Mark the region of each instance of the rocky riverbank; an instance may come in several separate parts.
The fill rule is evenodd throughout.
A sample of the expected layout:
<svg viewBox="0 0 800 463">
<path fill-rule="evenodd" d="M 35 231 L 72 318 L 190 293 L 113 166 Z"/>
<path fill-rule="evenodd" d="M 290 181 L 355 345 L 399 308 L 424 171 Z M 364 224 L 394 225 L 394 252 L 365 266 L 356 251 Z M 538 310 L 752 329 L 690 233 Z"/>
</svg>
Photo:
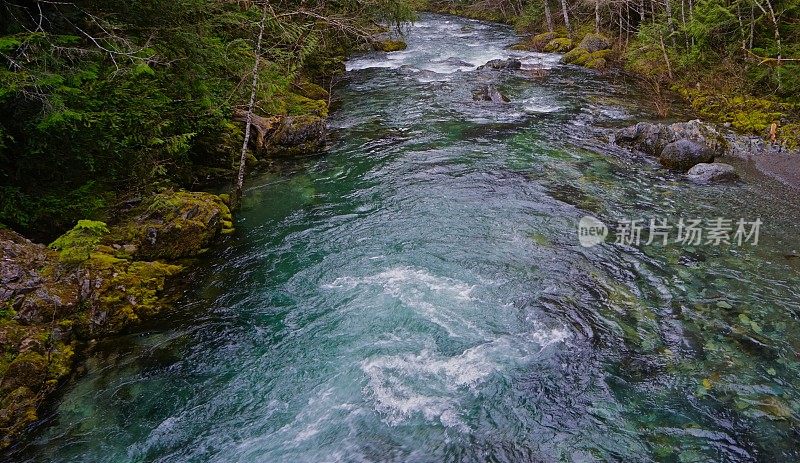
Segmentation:
<svg viewBox="0 0 800 463">
<path fill-rule="evenodd" d="M 743 135 L 697 120 L 687 122 L 664 124 L 644 122 L 617 131 L 612 138 L 615 143 L 652 156 L 657 158 L 664 167 L 686 173 L 688 179 L 700 182 L 711 182 L 736 180 L 737 176 L 732 166 L 718 161 L 728 158 L 742 159 L 753 163 L 759 171 L 789 186 L 800 189 L 800 152 L 786 149 L 780 145 L 769 143 L 758 137 Z"/>
<path fill-rule="evenodd" d="M 233 231 L 232 216 L 222 196 L 196 192 L 164 192 L 132 206 L 113 224 L 83 220 L 48 246 L 34 243 L 9 229 L 0 229 L 0 390 L 0 448 L 9 446 L 27 427 L 38 419 L 40 407 L 75 370 L 82 348 L 93 340 L 122 332 L 169 307 L 175 299 L 167 289 L 169 281 L 184 271 L 189 263 L 187 259 L 203 253 L 220 236 Z"/>
</svg>

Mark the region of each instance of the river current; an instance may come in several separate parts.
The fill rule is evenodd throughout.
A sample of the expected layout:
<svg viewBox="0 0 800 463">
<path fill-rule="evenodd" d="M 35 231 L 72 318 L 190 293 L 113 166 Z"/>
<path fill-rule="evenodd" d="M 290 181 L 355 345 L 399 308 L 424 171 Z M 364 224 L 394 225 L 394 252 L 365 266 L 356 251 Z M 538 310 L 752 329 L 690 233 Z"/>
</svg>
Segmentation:
<svg viewBox="0 0 800 463">
<path fill-rule="evenodd" d="M 800 264 L 800 211 L 796 196 L 741 167 L 745 181 L 726 185 L 694 185 L 643 156 L 609 144 L 610 130 L 652 117 L 648 97 L 619 78 L 557 63 L 560 56 L 508 50 L 517 38 L 509 27 L 447 16 L 425 15 L 407 29 L 408 49 L 394 54 L 372 53 L 349 60 L 347 73 L 335 89 L 328 147 L 323 154 L 294 160 L 249 182 L 235 236 L 210 254 L 175 311 L 144 331 L 103 343 L 87 361 L 87 373 L 60 398 L 48 420 L 11 460 L 30 462 L 388 462 L 797 461 L 800 457 Z M 614 224 L 627 219 L 717 219 L 762 221 L 758 244 L 614 243 Z M 606 244 L 581 247 L 576 224 L 589 214 L 613 228 Z M 471 90 L 491 80 L 512 100 L 506 105 L 473 100 Z M 492 58 L 520 58 L 522 73 L 479 72 L 474 69 Z"/>
</svg>

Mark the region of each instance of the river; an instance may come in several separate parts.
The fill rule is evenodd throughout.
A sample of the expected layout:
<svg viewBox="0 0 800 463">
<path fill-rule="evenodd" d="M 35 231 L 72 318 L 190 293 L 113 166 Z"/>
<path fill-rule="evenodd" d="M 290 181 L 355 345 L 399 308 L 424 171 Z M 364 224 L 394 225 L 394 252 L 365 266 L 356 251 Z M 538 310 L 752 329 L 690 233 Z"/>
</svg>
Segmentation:
<svg viewBox="0 0 800 463">
<path fill-rule="evenodd" d="M 408 50 L 390 54 L 372 53 L 349 60 L 347 74 L 335 89 L 328 150 L 290 163 L 250 181 L 234 237 L 210 255 L 175 312 L 142 332 L 102 343 L 86 363 L 87 372 L 54 404 L 52 417 L 12 459 L 27 462 L 388 462 L 795 461 L 800 459 L 800 259 L 787 256 L 800 249 L 800 211 L 796 196 L 742 168 L 747 181 L 726 185 L 695 186 L 644 157 L 609 144 L 610 129 L 653 117 L 646 96 L 615 76 L 557 64 L 559 56 L 506 50 L 517 38 L 509 27 L 453 17 L 426 15 L 407 29 Z M 761 219 L 759 244 L 615 244 L 612 240 L 590 248 L 579 245 L 577 223 L 588 214 L 611 225 L 625 219 Z M 490 59 L 514 56 L 538 72 L 502 74 L 473 70 Z M 511 99 L 507 105 L 473 101 L 471 90 L 492 77 Z"/>
</svg>

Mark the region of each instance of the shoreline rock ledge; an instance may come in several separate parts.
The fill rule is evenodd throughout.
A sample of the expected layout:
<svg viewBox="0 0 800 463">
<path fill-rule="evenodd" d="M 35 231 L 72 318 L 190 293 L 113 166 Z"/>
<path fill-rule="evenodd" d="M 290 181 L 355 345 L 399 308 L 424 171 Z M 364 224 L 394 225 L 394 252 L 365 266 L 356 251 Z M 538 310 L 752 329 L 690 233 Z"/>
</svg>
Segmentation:
<svg viewBox="0 0 800 463">
<path fill-rule="evenodd" d="M 0 449 L 10 446 L 38 419 L 41 406 L 75 370 L 82 348 L 93 340 L 123 332 L 158 313 L 175 301 L 178 291 L 168 291 L 168 281 L 186 269 L 186 259 L 202 254 L 219 236 L 233 231 L 231 212 L 222 197 L 207 193 L 185 192 L 166 192 L 151 197 L 127 212 L 114 224 L 85 220 L 47 246 L 34 243 L 9 229 L 0 229 L 0 375 Z"/>
<path fill-rule="evenodd" d="M 789 150 L 779 145 L 769 143 L 758 137 L 741 135 L 697 120 L 668 124 L 644 122 L 618 130 L 613 134 L 612 141 L 618 145 L 642 152 L 658 158 L 659 162 L 666 167 L 686 173 L 688 179 L 703 183 L 735 180 L 738 176 L 732 166 L 714 161 L 718 158 L 730 157 L 752 161 L 758 170 L 789 186 L 800 188 L 800 152 Z"/>
</svg>

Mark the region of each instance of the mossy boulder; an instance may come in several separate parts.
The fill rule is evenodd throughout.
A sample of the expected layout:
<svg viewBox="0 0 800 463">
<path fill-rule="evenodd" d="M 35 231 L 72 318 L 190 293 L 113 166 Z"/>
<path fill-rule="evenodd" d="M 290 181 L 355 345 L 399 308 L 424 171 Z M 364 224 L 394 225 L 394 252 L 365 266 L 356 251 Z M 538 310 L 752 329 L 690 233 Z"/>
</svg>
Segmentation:
<svg viewBox="0 0 800 463">
<path fill-rule="evenodd" d="M 147 200 L 134 210 L 131 219 L 111 228 L 106 244 L 119 246 L 126 245 L 135 247 L 132 257 L 141 260 L 177 259 L 195 256 L 201 253 L 225 227 L 223 221 L 230 221 L 231 216 L 229 208 L 220 197 L 208 193 L 179 191 L 161 193 Z"/>
<path fill-rule="evenodd" d="M 298 94 L 308 99 L 317 101 L 321 100 L 326 101 L 330 98 L 329 92 L 322 87 L 306 79 L 299 79 L 294 85 Z"/>
<path fill-rule="evenodd" d="M 21 387 L 4 394 L 0 400 L 0 449 L 6 448 L 13 443 L 14 439 L 20 435 L 26 427 L 38 419 L 37 408 L 39 401 L 37 395 L 30 389 L 26 387 Z"/>
<path fill-rule="evenodd" d="M 217 236 L 233 231 L 231 213 L 222 198 L 208 193 L 165 192 L 146 200 L 120 217 L 117 223 L 109 225 L 102 222 L 82 221 L 47 247 L 33 243 L 10 230 L 0 229 L 0 374 L 0 448 L 7 446 L 33 422 L 38 419 L 37 408 L 73 371 L 76 348 L 85 341 L 121 332 L 167 308 L 178 293 L 167 291 L 167 281 L 184 270 L 184 266 L 173 261 L 202 253 Z"/>
<path fill-rule="evenodd" d="M 578 46 L 568 52 L 562 57 L 561 62 L 567 64 L 573 64 L 587 67 L 596 70 L 604 70 L 607 66 L 612 53 L 610 46 L 610 41 L 603 36 L 598 34 L 588 34 L 581 42 Z"/>
<path fill-rule="evenodd" d="M 554 53 L 563 53 L 567 52 L 572 49 L 574 45 L 572 40 L 568 38 L 556 38 L 547 43 L 544 48 L 544 51 Z"/>
<path fill-rule="evenodd" d="M 278 153 L 292 152 L 290 153 L 315 151 L 321 146 L 325 139 L 326 133 L 326 126 L 325 119 L 321 117 L 312 115 L 304 115 L 300 116 L 290 116 L 282 118 L 274 132 L 270 138 L 269 150 Z"/>
<path fill-rule="evenodd" d="M 574 64 L 583 65 L 588 60 L 590 55 L 584 48 L 577 47 L 564 54 L 560 62 L 567 64 Z"/>
<path fill-rule="evenodd" d="M 582 39 L 578 46 L 580 48 L 585 49 L 589 53 L 594 53 L 602 50 L 606 50 L 611 48 L 612 43 L 610 39 L 601 34 L 595 33 L 589 33 Z"/>
<path fill-rule="evenodd" d="M 585 67 L 595 70 L 602 70 L 606 69 L 607 65 L 607 60 L 603 58 L 594 58 L 586 61 Z"/>
<path fill-rule="evenodd" d="M 540 52 L 544 51 L 547 44 L 558 37 L 558 34 L 554 32 L 548 32 L 536 35 L 535 35 L 525 40 L 511 46 L 510 48 L 514 50 L 529 51 L 533 51 Z"/>
<path fill-rule="evenodd" d="M 373 48 L 378 51 L 389 52 L 394 52 L 403 50 L 407 49 L 407 43 L 401 40 L 396 40 L 389 39 L 385 40 L 381 40 L 373 42 Z"/>
</svg>

